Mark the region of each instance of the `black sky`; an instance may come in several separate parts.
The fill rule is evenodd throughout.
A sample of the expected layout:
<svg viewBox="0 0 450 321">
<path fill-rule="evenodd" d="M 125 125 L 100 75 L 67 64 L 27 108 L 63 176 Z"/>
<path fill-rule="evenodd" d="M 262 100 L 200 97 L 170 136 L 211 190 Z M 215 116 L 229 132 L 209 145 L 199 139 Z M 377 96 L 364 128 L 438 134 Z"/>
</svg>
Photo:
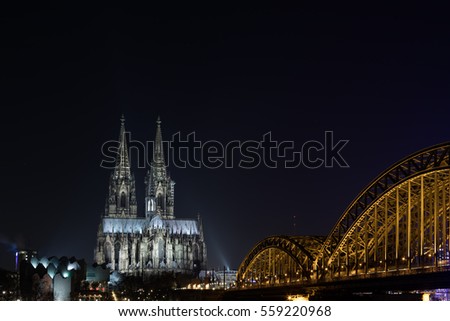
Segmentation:
<svg viewBox="0 0 450 321">
<path fill-rule="evenodd" d="M 270 130 L 274 139 L 294 141 L 298 148 L 309 139 L 323 141 L 324 131 L 333 131 L 336 138 L 350 140 L 342 153 L 351 168 L 288 169 L 259 167 L 255 169 L 169 169 L 176 183 L 175 214 L 178 218 L 203 216 L 210 265 L 236 268 L 253 245 L 264 237 L 275 234 L 326 235 L 347 206 L 362 188 L 389 165 L 415 151 L 449 139 L 450 27 L 447 8 L 420 5 L 356 7 L 299 5 L 295 7 L 260 5 L 254 7 L 175 5 L 165 7 L 127 8 L 93 8 L 2 10 L 0 14 L 0 66 L 1 146 L 0 267 L 12 268 L 13 257 L 11 244 L 37 249 L 41 255 L 75 256 L 92 261 L 97 228 L 107 192 L 109 171 L 100 167 L 102 143 L 118 137 L 121 113 L 125 114 L 127 128 L 135 139 L 145 141 L 154 139 L 156 117 L 161 116 L 165 140 L 178 131 L 185 135 L 194 131 L 200 140 L 232 141 L 259 140 Z M 143 212 L 144 170 L 134 168 L 140 205 Z"/>
</svg>

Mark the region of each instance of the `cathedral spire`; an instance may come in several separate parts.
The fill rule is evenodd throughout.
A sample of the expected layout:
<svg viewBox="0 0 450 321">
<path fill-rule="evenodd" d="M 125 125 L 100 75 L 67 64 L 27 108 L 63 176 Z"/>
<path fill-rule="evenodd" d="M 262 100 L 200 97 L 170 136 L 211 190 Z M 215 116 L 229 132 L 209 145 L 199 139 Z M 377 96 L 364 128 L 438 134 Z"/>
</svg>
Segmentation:
<svg viewBox="0 0 450 321">
<path fill-rule="evenodd" d="M 161 165 L 159 164 L 164 164 L 164 152 L 162 139 L 161 128 L 161 121 L 159 115 L 156 122 L 157 123 L 157 127 L 154 145 L 154 153 L 153 160 L 156 164 Z"/>
<path fill-rule="evenodd" d="M 154 217 L 155 215 L 159 215 L 165 219 L 173 219 L 174 217 L 173 213 L 174 207 L 174 188 L 175 182 L 168 176 L 167 169 L 164 158 L 164 150 L 161 129 L 161 121 L 159 117 L 156 122 L 157 126 L 156 130 L 156 134 L 153 147 L 153 160 L 150 165 L 150 169 L 146 177 L 146 217 Z"/>
<path fill-rule="evenodd" d="M 134 176 L 131 172 L 126 140 L 125 119 L 122 114 L 121 121 L 121 126 L 119 138 L 119 144 L 117 152 L 116 165 L 114 171 L 111 173 L 109 191 L 105 212 L 105 216 L 119 217 L 121 216 L 136 217 L 137 213 L 137 208 L 135 184 Z"/>
<path fill-rule="evenodd" d="M 121 119 L 121 126 L 119 140 L 119 145 L 117 157 L 116 162 L 116 173 L 122 175 L 120 176 L 129 175 L 130 173 L 130 166 L 129 162 L 127 146 L 126 142 L 125 119 L 123 113 Z"/>
</svg>

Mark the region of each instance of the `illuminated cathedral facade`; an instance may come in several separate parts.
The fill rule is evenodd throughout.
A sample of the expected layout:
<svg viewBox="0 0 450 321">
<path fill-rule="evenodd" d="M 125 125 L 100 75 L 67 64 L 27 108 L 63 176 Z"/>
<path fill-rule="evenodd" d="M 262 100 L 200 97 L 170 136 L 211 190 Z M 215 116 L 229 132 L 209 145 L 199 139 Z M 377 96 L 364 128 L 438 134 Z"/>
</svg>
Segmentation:
<svg viewBox="0 0 450 321">
<path fill-rule="evenodd" d="M 145 179 L 145 210 L 142 215 L 138 215 L 135 178 L 130 169 L 124 120 L 122 116 L 118 150 L 115 167 L 110 176 L 108 195 L 97 233 L 97 242 L 95 250 L 95 263 L 100 264 L 105 264 L 111 269 L 127 275 L 150 275 L 165 272 L 197 273 L 206 267 L 207 258 L 202 223 L 199 215 L 196 219 L 177 219 L 174 214 L 174 191 L 175 183 L 170 177 L 165 164 L 161 130 L 161 122 L 158 118 L 153 150 L 153 159 Z"/>
</svg>

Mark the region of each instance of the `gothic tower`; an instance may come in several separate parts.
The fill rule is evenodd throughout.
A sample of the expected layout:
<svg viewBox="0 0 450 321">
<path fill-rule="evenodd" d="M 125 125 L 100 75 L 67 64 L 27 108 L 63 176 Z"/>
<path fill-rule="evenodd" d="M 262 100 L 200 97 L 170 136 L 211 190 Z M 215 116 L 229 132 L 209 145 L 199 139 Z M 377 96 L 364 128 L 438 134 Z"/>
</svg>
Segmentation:
<svg viewBox="0 0 450 321">
<path fill-rule="evenodd" d="M 135 179 L 133 174 L 131 173 L 126 142 L 126 134 L 124 122 L 125 122 L 124 116 L 122 114 L 118 149 L 115 170 L 111 173 L 109 187 L 109 196 L 106 203 L 105 216 L 114 217 L 136 217 L 137 213 L 137 205 L 135 187 Z"/>
<path fill-rule="evenodd" d="M 174 219 L 174 190 L 175 182 L 172 180 L 167 172 L 164 157 L 164 149 L 161 131 L 161 122 L 158 116 L 156 134 L 153 149 L 153 159 L 150 166 L 150 169 L 147 173 L 145 181 L 146 187 L 146 199 L 145 197 L 146 207 L 145 212 L 147 217 L 150 219 L 157 215 L 164 219 Z"/>
</svg>

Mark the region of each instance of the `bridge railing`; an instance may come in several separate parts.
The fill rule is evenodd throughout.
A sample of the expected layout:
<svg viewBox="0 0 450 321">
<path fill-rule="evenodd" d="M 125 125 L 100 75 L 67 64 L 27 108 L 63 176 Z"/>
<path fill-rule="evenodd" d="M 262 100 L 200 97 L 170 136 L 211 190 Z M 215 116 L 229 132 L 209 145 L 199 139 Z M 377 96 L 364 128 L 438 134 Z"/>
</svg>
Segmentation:
<svg viewBox="0 0 450 321">
<path fill-rule="evenodd" d="M 446 272 L 450 272 L 450 265 L 446 266 L 432 267 L 420 267 L 409 269 L 382 271 L 368 273 L 348 276 L 332 277 L 322 280 L 313 279 L 307 280 L 292 280 L 281 282 L 266 283 L 266 282 L 245 283 L 245 282 L 237 286 L 242 289 L 261 288 L 296 286 L 308 286 L 333 282 L 354 280 L 383 278 L 400 276 Z"/>
</svg>

